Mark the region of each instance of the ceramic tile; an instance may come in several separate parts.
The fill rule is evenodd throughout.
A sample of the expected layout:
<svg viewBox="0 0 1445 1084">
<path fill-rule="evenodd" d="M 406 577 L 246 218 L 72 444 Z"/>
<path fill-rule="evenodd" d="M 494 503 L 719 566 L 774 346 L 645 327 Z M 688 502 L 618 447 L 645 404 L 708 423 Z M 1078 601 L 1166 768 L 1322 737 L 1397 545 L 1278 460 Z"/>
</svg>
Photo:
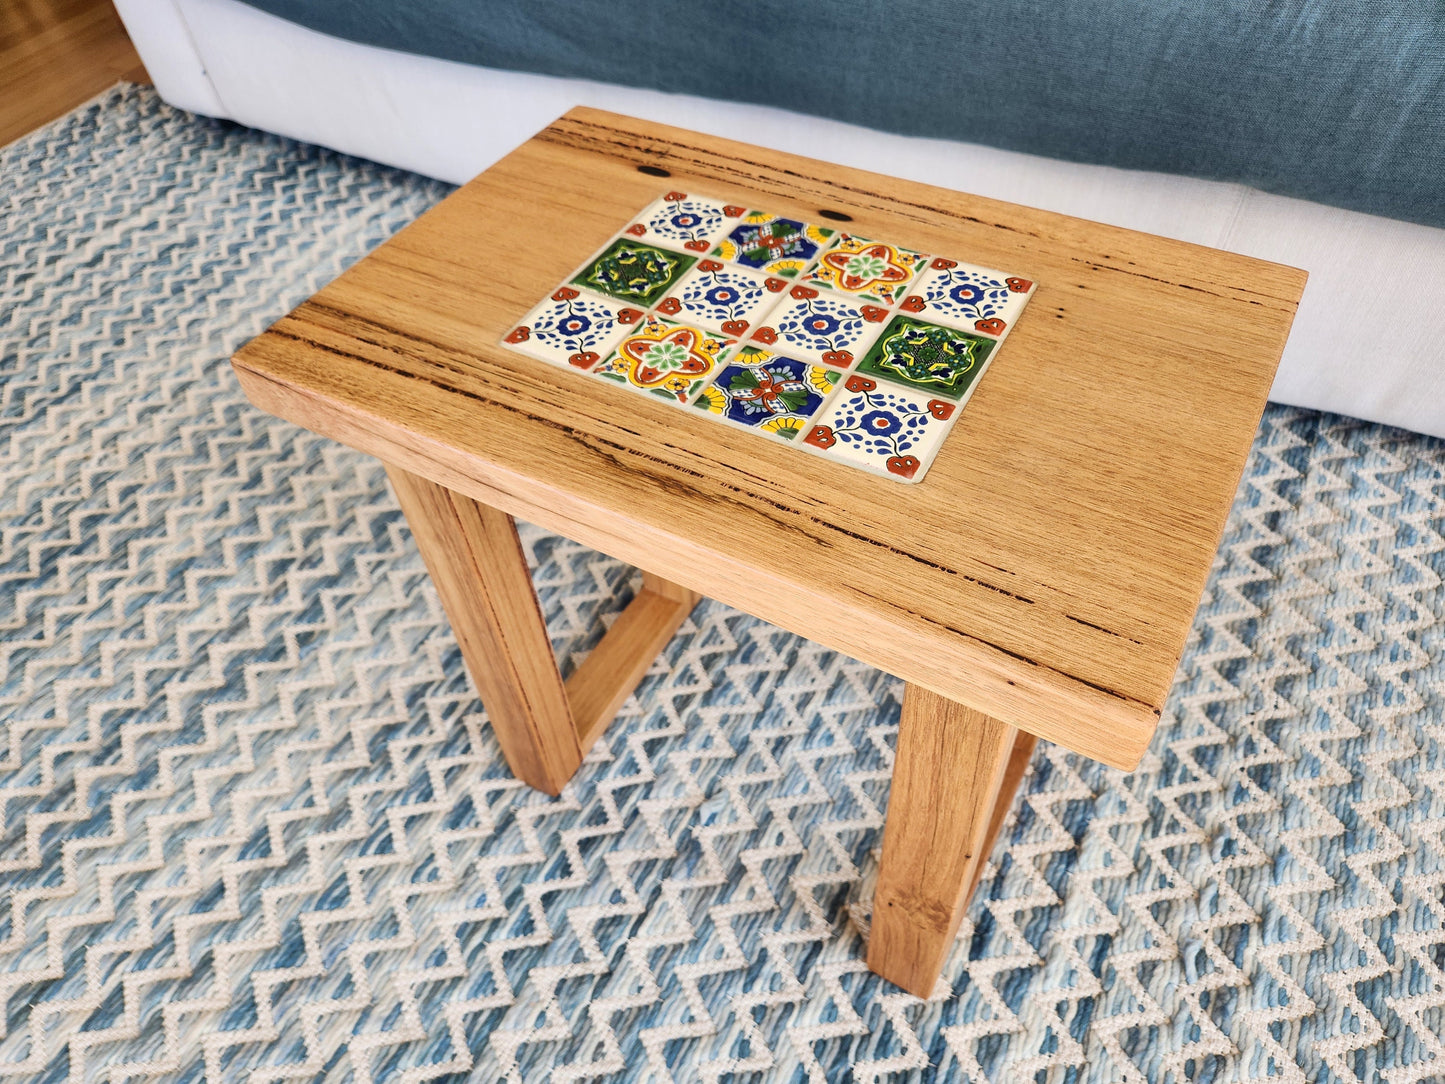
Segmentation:
<svg viewBox="0 0 1445 1084">
<path fill-rule="evenodd" d="M 625 233 L 645 241 L 671 248 L 679 248 L 698 253 L 707 253 L 714 243 L 736 225 L 745 212 L 746 208 L 675 190 L 668 193 L 644 211 Z"/>
<path fill-rule="evenodd" d="M 888 244 L 844 234 L 840 234 L 801 281 L 811 285 L 820 285 L 877 304 L 892 305 L 902 297 L 908 285 L 927 264 L 927 256 Z"/>
<path fill-rule="evenodd" d="M 753 346 L 742 346 L 693 403 L 696 407 L 746 426 L 753 427 L 791 441 L 805 431 L 808 420 L 816 413 L 843 375 L 839 372 L 781 356 Z"/>
<path fill-rule="evenodd" d="M 742 219 L 712 251 L 714 256 L 785 278 L 794 278 L 806 270 L 819 251 L 831 241 L 837 231 L 757 211 L 750 211 Z"/>
<path fill-rule="evenodd" d="M 1021 278 L 729 204 L 694 193 L 671 191 L 640 213 L 605 249 L 504 336 L 504 345 L 542 360 L 580 369 L 679 405 L 689 404 L 719 420 L 896 481 L 919 482 L 1032 291 L 1034 284 Z"/>
<path fill-rule="evenodd" d="M 619 341 L 629 326 L 637 323 L 644 316 L 640 309 L 623 305 L 614 300 L 564 286 L 535 308 L 503 338 L 503 342 L 513 349 L 544 361 L 587 369 L 591 367 Z"/>
<path fill-rule="evenodd" d="M 1003 335 L 1026 305 L 1033 287 L 1030 280 L 942 258 L 935 258 L 901 304 L 901 310 L 925 316 L 930 321 L 997 337 Z"/>
<path fill-rule="evenodd" d="M 998 343 L 993 339 L 930 323 L 904 313 L 894 316 L 857 366 L 857 371 L 930 394 L 961 400 L 965 399 Z"/>
<path fill-rule="evenodd" d="M 850 299 L 799 284 L 791 287 L 788 298 L 768 315 L 767 322 L 753 331 L 752 339 L 765 346 L 775 346 L 780 352 L 828 365 L 848 367 L 870 344 L 889 314 L 887 310 L 871 304 L 861 304 Z"/>
<path fill-rule="evenodd" d="M 594 372 L 598 375 L 683 404 L 717 371 L 717 366 L 736 341 L 696 326 L 681 324 L 651 316 L 629 331 L 609 357 L 598 365 Z"/>
<path fill-rule="evenodd" d="M 586 288 L 644 308 L 650 306 L 680 280 L 696 261 L 696 257 L 659 248 L 624 236 L 616 240 L 586 266 L 572 281 L 573 285 Z"/>
<path fill-rule="evenodd" d="M 858 373 L 846 377 L 845 386 L 809 429 L 803 442 L 829 457 L 878 473 L 909 481 L 921 480 L 942 442 L 958 409 L 955 403 L 875 381 Z"/>
<path fill-rule="evenodd" d="M 744 336 L 759 316 L 774 305 L 788 285 L 786 280 L 708 258 L 701 260 L 657 306 L 657 311 L 726 335 Z"/>
</svg>

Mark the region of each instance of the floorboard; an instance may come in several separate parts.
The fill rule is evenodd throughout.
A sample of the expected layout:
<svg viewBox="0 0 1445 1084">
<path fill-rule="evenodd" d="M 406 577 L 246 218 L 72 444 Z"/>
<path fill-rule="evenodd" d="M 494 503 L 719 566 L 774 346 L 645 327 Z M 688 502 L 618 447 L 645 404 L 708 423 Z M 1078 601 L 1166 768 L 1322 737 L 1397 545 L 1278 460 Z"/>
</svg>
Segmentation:
<svg viewBox="0 0 1445 1084">
<path fill-rule="evenodd" d="M 110 0 L 5 0 L 0 5 L 0 145 L 4 145 L 62 115 L 121 79 L 146 83 L 150 80 Z"/>
</svg>

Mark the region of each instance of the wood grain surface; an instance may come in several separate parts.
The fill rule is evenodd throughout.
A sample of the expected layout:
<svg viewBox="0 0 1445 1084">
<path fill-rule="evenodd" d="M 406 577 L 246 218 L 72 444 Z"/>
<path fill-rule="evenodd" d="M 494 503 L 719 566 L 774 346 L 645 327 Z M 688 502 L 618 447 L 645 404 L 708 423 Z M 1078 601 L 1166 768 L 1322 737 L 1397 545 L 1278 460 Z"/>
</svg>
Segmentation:
<svg viewBox="0 0 1445 1084">
<path fill-rule="evenodd" d="M 905 690 L 866 959 L 870 969 L 919 997 L 929 997 L 953 943 L 963 914 L 996 831 L 1012 795 L 1005 790 L 1018 734 L 1017 730 L 912 684 Z M 1021 772 L 1011 778 L 1015 787 Z"/>
<path fill-rule="evenodd" d="M 583 752 L 520 542 L 511 516 L 388 464 L 387 473 L 444 609 L 512 774 L 534 787 L 556 796 L 581 764 Z"/>
<path fill-rule="evenodd" d="M 699 601 L 700 595 L 644 572 L 644 586 L 620 614 L 603 639 L 566 681 L 566 689 L 584 754 L 604 732 L 614 716 Z"/>
<path fill-rule="evenodd" d="M 1125 769 L 1137 763 L 1156 725 L 1304 284 L 1301 270 L 582 108 L 571 111 L 375 251 L 235 355 L 234 366 L 251 401 L 271 412 L 857 658 L 1002 721 Z M 904 485 L 798 452 L 587 376 L 533 361 L 499 347 L 500 336 L 647 202 L 675 187 L 817 222 L 826 210 L 857 233 L 1031 277 L 1039 288 L 920 485 Z"/>
<path fill-rule="evenodd" d="M 0 4 L 0 147 L 66 112 L 121 80 L 148 84 L 150 80 L 110 0 L 3 0 Z"/>
<path fill-rule="evenodd" d="M 1014 738 L 997 795 L 990 813 L 988 826 L 979 851 L 979 861 L 973 865 L 968 884 L 963 894 L 965 902 L 971 898 L 1013 803 L 1017 791 L 1026 773 L 1038 740 L 1034 736 L 1022 731 L 1014 730 Z"/>
</svg>

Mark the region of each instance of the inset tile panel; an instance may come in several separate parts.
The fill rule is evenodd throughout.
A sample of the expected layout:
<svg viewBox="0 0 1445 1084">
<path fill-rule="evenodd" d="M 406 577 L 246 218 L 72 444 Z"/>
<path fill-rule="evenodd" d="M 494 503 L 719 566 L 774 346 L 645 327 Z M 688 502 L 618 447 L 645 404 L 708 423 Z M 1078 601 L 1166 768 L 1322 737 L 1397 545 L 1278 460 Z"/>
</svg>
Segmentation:
<svg viewBox="0 0 1445 1084">
<path fill-rule="evenodd" d="M 677 405 L 692 407 L 766 438 L 787 440 L 823 458 L 910 483 L 922 479 L 951 426 L 1034 290 L 1026 279 L 724 202 L 675 189 L 648 206 L 598 254 L 502 337 L 503 345 L 546 362 L 576 368 Z"/>
</svg>

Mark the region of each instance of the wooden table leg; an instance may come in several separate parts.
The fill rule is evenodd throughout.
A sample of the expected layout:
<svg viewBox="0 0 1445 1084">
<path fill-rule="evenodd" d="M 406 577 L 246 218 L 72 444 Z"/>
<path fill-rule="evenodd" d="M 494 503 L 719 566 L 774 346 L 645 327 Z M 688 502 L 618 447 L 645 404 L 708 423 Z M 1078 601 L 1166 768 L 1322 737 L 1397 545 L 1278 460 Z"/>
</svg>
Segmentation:
<svg viewBox="0 0 1445 1084">
<path fill-rule="evenodd" d="M 520 542 L 510 515 L 389 464 L 386 470 L 442 603 L 512 774 L 536 788 L 555 795 L 574 774 L 581 760 L 699 599 L 699 595 L 644 572 L 644 586 L 565 686 L 560 676 Z"/>
<path fill-rule="evenodd" d="M 910 683 L 905 690 L 867 958 L 870 969 L 916 995 L 927 998 L 936 983 L 989 849 L 1000 828 L 1015 789 L 1025 770 L 1035 739 L 985 715 Z"/>
<path fill-rule="evenodd" d="M 1011 807 L 1014 797 L 1030 763 L 1038 739 L 1033 735 L 1015 729 L 1015 736 L 998 794 L 995 800 L 988 829 L 968 886 L 964 894 L 964 907 L 971 900 L 1004 822 Z"/>
<path fill-rule="evenodd" d="M 600 735 L 698 601 L 702 596 L 644 571 L 642 589 L 618 618 L 600 643 L 566 681 L 566 689 L 584 752 Z"/>
</svg>

